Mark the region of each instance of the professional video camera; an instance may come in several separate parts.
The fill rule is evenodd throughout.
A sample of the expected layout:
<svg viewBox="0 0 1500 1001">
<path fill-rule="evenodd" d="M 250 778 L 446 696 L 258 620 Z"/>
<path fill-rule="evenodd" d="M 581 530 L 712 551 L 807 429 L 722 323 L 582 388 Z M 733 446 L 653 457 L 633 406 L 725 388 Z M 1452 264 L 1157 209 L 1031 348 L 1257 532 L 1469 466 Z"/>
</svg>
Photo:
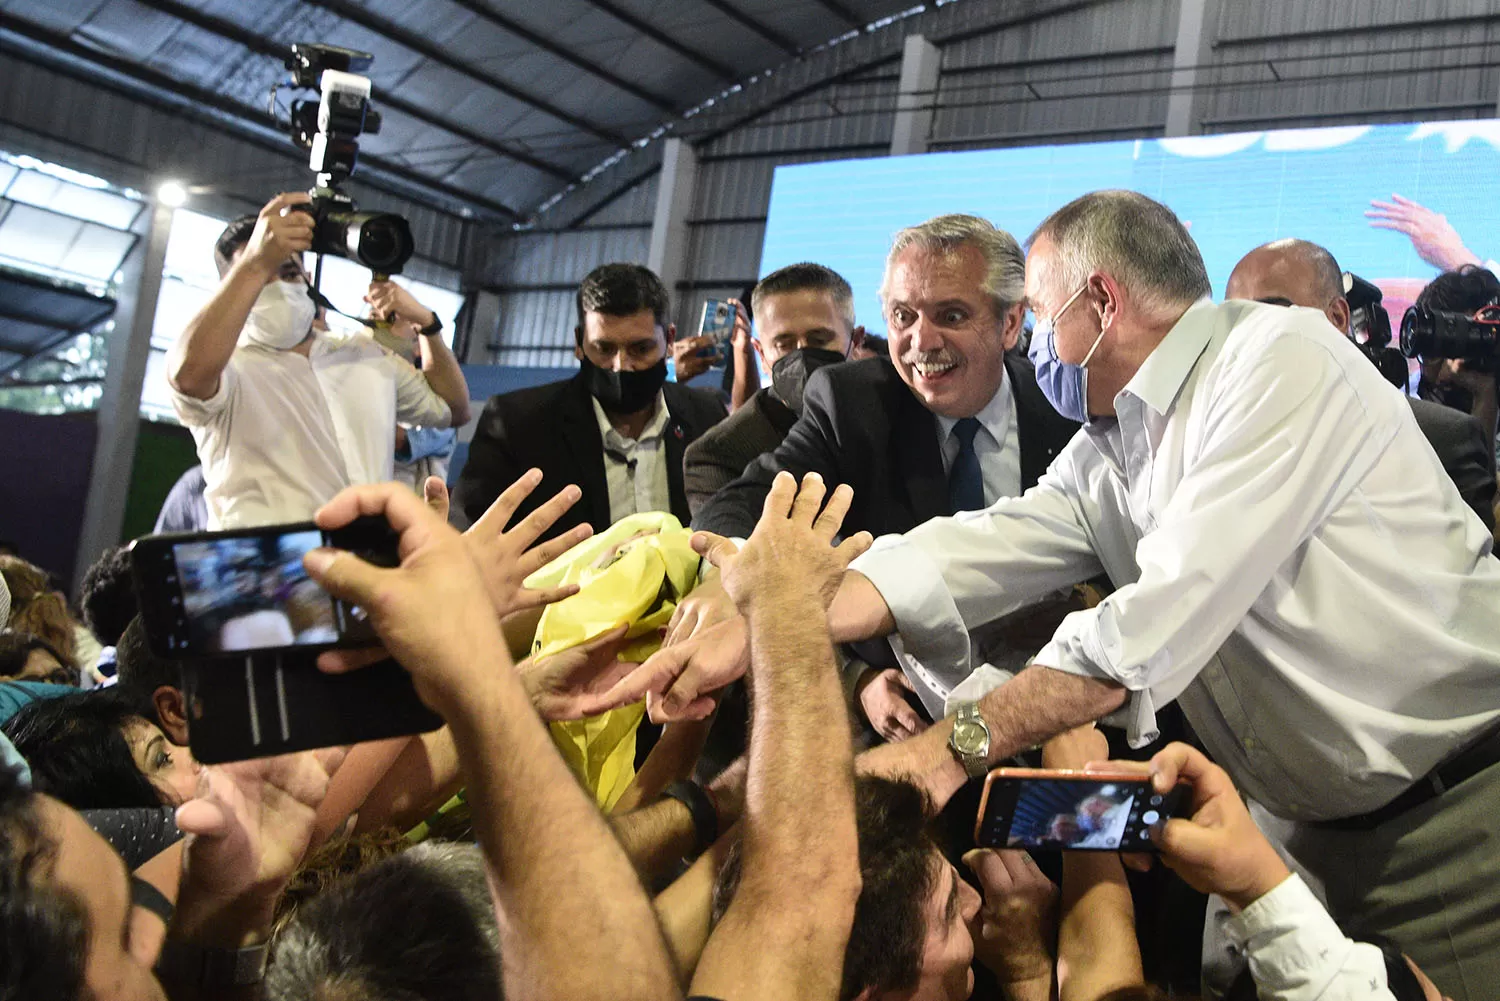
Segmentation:
<svg viewBox="0 0 1500 1001">
<path fill-rule="evenodd" d="M 1376 366 L 1386 380 L 1404 391 L 1407 389 L 1410 375 L 1407 359 L 1401 352 L 1390 346 L 1392 335 L 1389 316 L 1382 304 L 1383 292 L 1378 286 L 1350 272 L 1343 272 L 1344 296 L 1350 307 L 1350 332 L 1356 345 Z"/>
<path fill-rule="evenodd" d="M 294 144 L 310 151 L 310 167 L 318 176 L 307 211 L 316 219 L 312 252 L 350 258 L 379 275 L 399 274 L 415 250 L 408 221 L 396 214 L 359 211 L 353 200 L 338 188 L 355 170 L 360 134 L 379 132 L 382 117 L 370 107 L 371 79 L 358 74 L 371 66 L 373 55 L 328 45 L 293 43 L 286 64 L 295 87 L 321 91 L 319 101 L 297 100 L 291 104 L 291 133 Z"/>
<path fill-rule="evenodd" d="M 1400 335 L 1400 351 L 1408 357 L 1463 359 L 1465 369 L 1478 372 L 1494 372 L 1500 347 L 1500 303 L 1491 302 L 1471 314 L 1434 310 L 1429 307 L 1414 305 L 1407 310 L 1403 318 Z"/>
</svg>

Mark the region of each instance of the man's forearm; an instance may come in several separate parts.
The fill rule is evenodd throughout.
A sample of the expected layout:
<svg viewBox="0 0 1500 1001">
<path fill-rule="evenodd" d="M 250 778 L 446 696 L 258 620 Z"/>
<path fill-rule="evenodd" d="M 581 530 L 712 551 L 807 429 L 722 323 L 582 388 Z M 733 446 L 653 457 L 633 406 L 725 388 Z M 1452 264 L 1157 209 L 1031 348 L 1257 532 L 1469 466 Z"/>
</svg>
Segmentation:
<svg viewBox="0 0 1500 1001">
<path fill-rule="evenodd" d="M 745 404 L 760 388 L 759 371 L 753 351 L 737 355 L 732 385 L 730 411 L 735 411 Z"/>
<path fill-rule="evenodd" d="M 856 571 L 845 571 L 840 587 L 828 613 L 829 627 L 833 643 L 849 643 L 888 635 L 896 631 L 896 623 L 891 611 L 880 592 L 868 578 Z"/>
<path fill-rule="evenodd" d="M 440 336 L 422 336 L 422 371 L 433 391 L 448 403 L 452 412 L 452 427 L 460 427 L 470 420 L 469 388 L 456 357 Z"/>
<path fill-rule="evenodd" d="M 1144 984 L 1142 965 L 1134 921 L 1133 903 L 1124 868 L 1116 854 L 1072 851 L 1063 855 L 1062 916 L 1059 927 L 1058 967 L 1067 974 L 1059 980 L 1060 1001 L 1093 1001 L 1118 988 Z"/>
<path fill-rule="evenodd" d="M 188 396 L 206 400 L 217 390 L 219 379 L 235 349 L 242 329 L 265 283 L 267 275 L 247 259 L 241 259 L 230 270 L 210 299 L 188 323 L 169 353 L 168 366 L 169 380 L 174 388 Z"/>
<path fill-rule="evenodd" d="M 675 989 L 670 963 L 653 912 L 629 862 L 601 816 L 561 760 L 512 670 L 496 671 L 479 690 L 469 692 L 448 718 L 464 769 L 477 834 L 492 869 L 501 922 L 503 963 L 508 992 L 544 999 L 670 997 Z"/>
</svg>

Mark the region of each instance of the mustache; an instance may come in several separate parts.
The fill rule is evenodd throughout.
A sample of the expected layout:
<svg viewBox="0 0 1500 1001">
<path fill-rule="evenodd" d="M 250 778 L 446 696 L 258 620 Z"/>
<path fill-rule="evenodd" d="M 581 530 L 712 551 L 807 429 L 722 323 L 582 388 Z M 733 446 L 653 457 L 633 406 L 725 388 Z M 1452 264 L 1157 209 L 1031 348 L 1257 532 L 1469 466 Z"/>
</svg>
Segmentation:
<svg viewBox="0 0 1500 1001">
<path fill-rule="evenodd" d="M 902 363 L 909 366 L 924 365 L 957 365 L 962 359 L 947 348 L 931 351 L 909 351 L 902 355 L 901 359 Z"/>
</svg>

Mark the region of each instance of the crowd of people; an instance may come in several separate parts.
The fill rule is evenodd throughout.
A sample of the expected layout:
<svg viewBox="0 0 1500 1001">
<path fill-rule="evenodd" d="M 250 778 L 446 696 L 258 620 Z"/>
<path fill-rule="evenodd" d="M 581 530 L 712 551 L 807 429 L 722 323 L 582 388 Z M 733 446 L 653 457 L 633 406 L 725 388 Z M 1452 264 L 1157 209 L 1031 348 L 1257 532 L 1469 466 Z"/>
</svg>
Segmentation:
<svg viewBox="0 0 1500 1001">
<path fill-rule="evenodd" d="M 702 340 L 676 336 L 668 290 L 647 267 L 611 262 L 584 276 L 577 291 L 576 378 L 488 400 L 452 493 L 432 470 L 469 416 L 468 389 L 436 316 L 393 281 L 371 283 L 369 335 L 329 334 L 302 267 L 312 225 L 291 194 L 228 226 L 214 251 L 223 282 L 167 359 L 174 402 L 202 461 L 164 507 L 161 529 L 237 529 L 312 520 L 325 532 L 378 515 L 400 536 L 398 566 L 331 549 L 201 541 L 181 576 L 214 653 L 283 645 L 310 628 L 277 609 L 312 585 L 362 610 L 442 726 L 428 733 L 222 765 L 194 760 L 195 698 L 141 619 L 128 548 L 103 553 L 72 606 L 56 581 L 14 553 L 0 558 L 0 999 L 740 999 L 1096 1001 L 1191 996 L 1322 1001 L 1500 997 L 1500 850 L 1487 825 L 1500 800 L 1500 564 L 1494 556 L 1495 375 L 1445 358 L 1423 359 L 1417 399 L 1387 381 L 1345 295 L 1351 287 L 1329 248 L 1286 238 L 1248 249 L 1216 303 L 1198 247 L 1170 209 L 1136 192 L 1098 191 L 1061 206 L 1022 242 L 978 216 L 944 214 L 894 234 L 880 291 L 885 342 L 860 327 L 849 283 L 817 262 L 779 269 L 738 300 L 724 391 L 685 385 L 707 366 Z M 1186 806 L 1150 827 L 1150 854 L 1115 853 L 1134 795 L 1115 785 L 1045 798 L 1005 844 L 976 843 L 978 791 L 990 770 L 1013 761 L 1049 769 L 1129 771 Z M 1500 299 L 1500 280 L 1468 262 L 1429 284 L 1418 304 L 1467 315 Z M 372 662 L 370 650 L 329 649 L 316 669 L 347 674 Z M 612 792 L 587 747 L 609 733 Z M 627 597 L 604 571 L 628 561 L 640 584 Z"/>
</svg>

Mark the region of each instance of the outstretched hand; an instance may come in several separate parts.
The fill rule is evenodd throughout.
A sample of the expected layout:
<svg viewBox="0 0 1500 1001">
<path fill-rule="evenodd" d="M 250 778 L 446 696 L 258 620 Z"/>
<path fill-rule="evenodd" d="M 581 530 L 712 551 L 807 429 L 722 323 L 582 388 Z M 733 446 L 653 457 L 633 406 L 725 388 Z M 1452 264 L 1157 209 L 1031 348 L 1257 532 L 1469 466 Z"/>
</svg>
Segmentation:
<svg viewBox="0 0 1500 1001">
<path fill-rule="evenodd" d="M 526 588 L 524 579 L 593 534 L 587 522 L 537 546 L 535 541 L 581 498 L 581 489 L 569 484 L 508 530 L 506 526 L 522 503 L 542 481 L 542 471 L 532 468 L 503 491 L 464 536 L 499 618 L 551 604 L 577 593 L 577 584 L 538 589 Z M 425 501 L 442 519 L 447 520 L 450 499 L 445 485 L 437 477 L 429 477 L 424 486 Z"/>
<path fill-rule="evenodd" d="M 185 867 L 176 920 L 178 927 L 198 940 L 234 939 L 248 928 L 267 921 L 276 900 L 310 848 L 318 813 L 332 777 L 344 759 L 344 749 L 334 748 L 204 768 L 200 774 L 198 795 L 178 808 L 175 821 L 187 837 L 184 850 Z"/>
<path fill-rule="evenodd" d="M 793 475 L 784 471 L 776 475 L 765 501 L 761 518 L 744 547 L 737 550 L 732 541 L 710 533 L 695 533 L 692 547 L 720 570 L 721 583 L 742 613 L 748 614 L 768 604 L 795 610 L 794 600 L 810 596 L 825 612 L 833 600 L 848 564 L 869 548 L 873 541 L 869 532 L 861 532 L 835 546 L 834 541 L 851 504 L 854 491 L 846 484 L 839 484 L 824 506 L 826 487 L 819 473 L 807 473 L 799 487 Z"/>
<path fill-rule="evenodd" d="M 623 704 L 610 697 L 611 689 L 638 665 L 616 660 L 626 642 L 627 626 L 620 627 L 588 643 L 542 658 L 528 658 L 517 665 L 517 670 L 539 716 L 546 721 L 576 720 L 599 714 Z"/>
<path fill-rule="evenodd" d="M 1397 231 L 1408 237 L 1419 256 L 1429 264 L 1444 271 L 1455 270 L 1466 264 L 1480 264 L 1478 257 L 1464 245 L 1462 239 L 1444 215 L 1398 194 L 1392 194 L 1390 202 L 1375 200 L 1371 202 L 1371 208 L 1364 213 L 1372 227 Z"/>
</svg>

